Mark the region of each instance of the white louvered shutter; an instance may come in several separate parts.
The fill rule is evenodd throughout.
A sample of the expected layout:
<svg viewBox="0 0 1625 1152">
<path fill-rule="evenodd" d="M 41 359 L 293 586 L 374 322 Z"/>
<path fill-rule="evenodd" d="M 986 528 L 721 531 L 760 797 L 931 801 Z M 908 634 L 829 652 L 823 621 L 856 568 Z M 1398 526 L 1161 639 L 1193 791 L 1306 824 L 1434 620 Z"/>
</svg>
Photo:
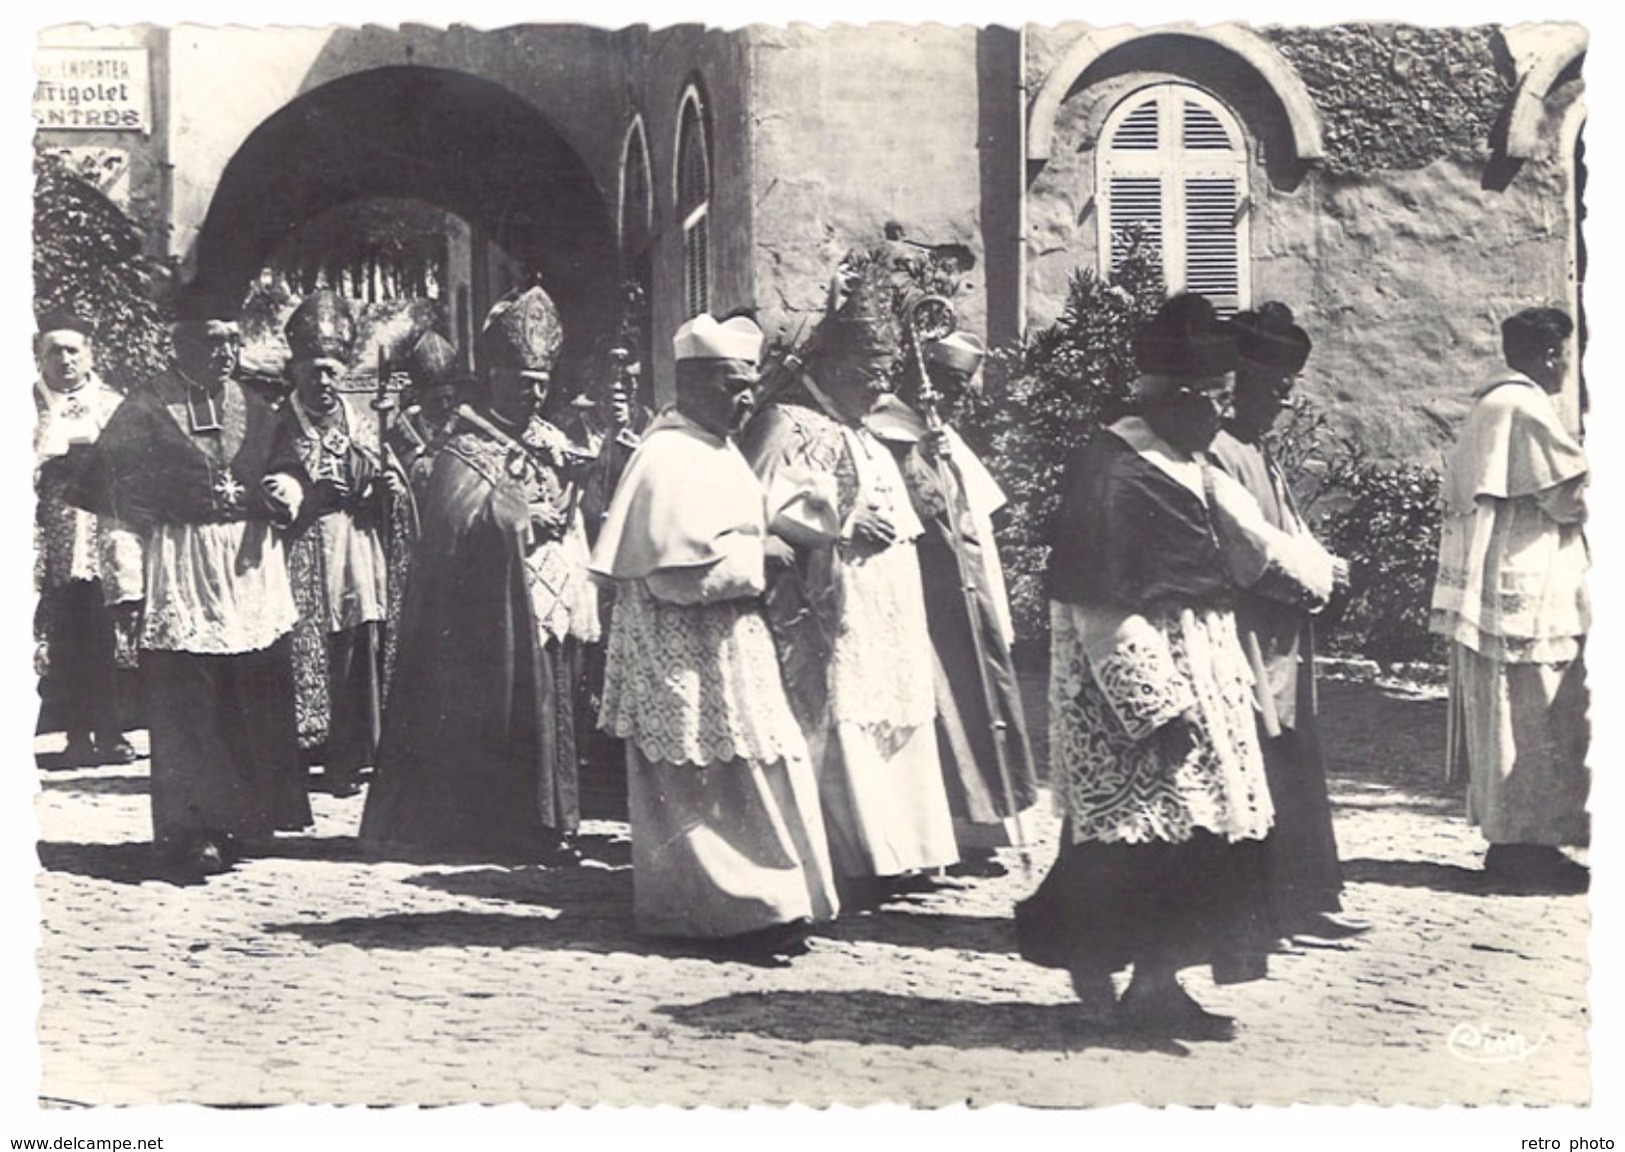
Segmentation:
<svg viewBox="0 0 1625 1152">
<path fill-rule="evenodd" d="M 1137 225 L 1162 252 L 1164 277 L 1169 294 L 1190 290 L 1207 296 L 1224 315 L 1244 307 L 1249 296 L 1248 217 L 1246 210 L 1247 150 L 1235 116 L 1211 95 L 1183 83 L 1162 83 L 1135 91 L 1109 114 L 1097 154 L 1097 189 L 1101 202 L 1101 274 L 1110 275 L 1119 267 L 1129 227 Z"/>
<path fill-rule="evenodd" d="M 1111 246 L 1111 273 L 1117 272 L 1126 246 L 1126 240 L 1133 226 L 1139 226 L 1148 242 L 1164 249 L 1162 181 L 1156 177 L 1111 177 L 1109 207 Z"/>
<path fill-rule="evenodd" d="M 1185 210 L 1185 289 L 1207 296 L 1220 312 L 1227 315 L 1239 309 L 1241 295 L 1238 226 L 1237 222 L 1238 196 L 1237 180 L 1232 177 L 1189 177 L 1184 182 Z"/>
</svg>

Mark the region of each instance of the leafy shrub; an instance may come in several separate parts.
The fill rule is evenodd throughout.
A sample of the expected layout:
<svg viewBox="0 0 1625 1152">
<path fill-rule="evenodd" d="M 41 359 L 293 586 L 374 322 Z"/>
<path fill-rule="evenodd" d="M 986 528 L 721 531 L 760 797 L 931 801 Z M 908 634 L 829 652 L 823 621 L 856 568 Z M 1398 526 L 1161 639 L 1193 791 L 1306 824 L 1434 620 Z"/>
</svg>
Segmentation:
<svg viewBox="0 0 1625 1152">
<path fill-rule="evenodd" d="M 1330 606 L 1323 628 L 1333 651 L 1366 656 L 1382 664 L 1443 659 L 1443 640 L 1428 633 L 1429 609 L 1436 570 L 1441 521 L 1439 473 L 1433 468 L 1412 463 L 1385 463 L 1366 459 L 1357 444 L 1345 444 L 1343 451 L 1332 459 L 1323 491 L 1330 496 L 1331 510 L 1315 517 L 1317 534 L 1332 551 L 1350 561 L 1350 588 Z"/>
<path fill-rule="evenodd" d="M 125 392 L 162 371 L 169 361 L 169 339 L 165 306 L 170 283 L 168 266 L 145 252 L 146 231 L 79 175 L 57 154 L 40 150 L 35 153 L 33 268 L 36 309 L 72 308 L 89 315 L 98 323 L 96 366 L 103 379 Z"/>
<path fill-rule="evenodd" d="M 1326 415 L 1312 402 L 1300 396 L 1294 408 L 1282 415 L 1269 437 L 1271 449 L 1319 540 L 1350 563 L 1350 588 L 1335 598 L 1322 619 L 1321 632 L 1328 648 L 1339 655 L 1362 656 L 1384 665 L 1442 659 L 1443 643 L 1427 631 L 1440 528 L 1439 473 L 1428 466 L 1379 460 L 1357 435 L 1333 436 Z"/>
<path fill-rule="evenodd" d="M 1283 414 L 1269 435 L 1270 447 L 1318 540 L 1350 562 L 1350 587 L 1332 600 L 1319 625 L 1324 647 L 1339 655 L 1364 657 L 1384 665 L 1442 659 L 1443 643 L 1427 631 L 1440 528 L 1439 473 L 1428 466 L 1379 460 L 1357 435 L 1334 435 L 1325 413 L 1307 398 L 1299 397 L 1294 408 Z"/>
<path fill-rule="evenodd" d="M 1055 323 L 1031 335 L 1022 348 L 997 350 L 989 358 L 990 391 L 1000 391 L 963 415 L 964 429 L 971 443 L 988 448 L 986 460 L 1010 499 L 999 520 L 999 546 L 1007 577 L 1014 625 L 1019 640 L 1033 641 L 1047 638 L 1048 610 L 1042 581 L 1049 554 L 1048 533 L 1058 509 L 1066 460 L 1100 428 L 1127 411 L 1134 377 L 1133 334 L 1139 323 L 1160 305 L 1164 296 L 1159 257 L 1153 246 L 1132 236 L 1113 278 L 1109 281 L 1084 268 L 1073 273 L 1062 313 Z"/>
</svg>

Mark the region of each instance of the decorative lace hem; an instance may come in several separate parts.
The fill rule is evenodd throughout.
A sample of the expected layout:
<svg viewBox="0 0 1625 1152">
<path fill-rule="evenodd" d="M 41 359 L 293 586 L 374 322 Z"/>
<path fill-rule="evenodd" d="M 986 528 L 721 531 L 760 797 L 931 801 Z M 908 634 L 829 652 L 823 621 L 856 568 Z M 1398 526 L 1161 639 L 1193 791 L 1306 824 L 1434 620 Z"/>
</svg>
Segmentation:
<svg viewBox="0 0 1625 1152">
<path fill-rule="evenodd" d="M 1171 674 L 1187 682 L 1200 720 L 1193 748 L 1181 763 L 1169 763 L 1150 734 L 1138 737 L 1128 731 L 1090 671 L 1078 615 L 1086 610 L 1057 604 L 1052 611 L 1051 742 L 1058 808 L 1070 820 L 1073 842 L 1183 842 L 1199 827 L 1235 840 L 1263 838 L 1273 822 L 1274 811 L 1263 770 L 1252 707 L 1251 680 L 1228 614 L 1184 612 L 1149 621 L 1168 639 Z"/>
<path fill-rule="evenodd" d="M 611 624 L 600 726 L 611 734 L 631 742 L 650 760 L 701 767 L 737 760 L 805 762 L 807 757 L 801 730 L 788 706 L 771 637 L 754 601 L 733 601 L 707 605 L 679 606 L 655 600 L 642 580 L 621 583 Z"/>
</svg>

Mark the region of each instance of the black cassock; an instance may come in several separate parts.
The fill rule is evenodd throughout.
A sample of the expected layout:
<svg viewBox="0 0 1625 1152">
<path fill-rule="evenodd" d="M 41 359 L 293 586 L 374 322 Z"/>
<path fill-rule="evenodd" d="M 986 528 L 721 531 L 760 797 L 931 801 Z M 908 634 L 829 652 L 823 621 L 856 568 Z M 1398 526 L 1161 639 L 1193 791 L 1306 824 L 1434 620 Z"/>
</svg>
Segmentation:
<svg viewBox="0 0 1625 1152">
<path fill-rule="evenodd" d="M 562 651 L 539 641 L 526 560 L 538 541 L 528 505 L 539 483 L 534 461 L 480 430 L 466 427 L 451 437 L 436 457 L 422 503 L 420 536 L 402 613 L 399 645 L 375 774 L 365 808 L 360 834 L 369 841 L 460 853 L 526 857 L 547 854 L 578 822 L 577 772 L 568 739 L 567 688 Z"/>
<path fill-rule="evenodd" d="M 285 633 L 268 646 L 246 652 L 143 648 L 141 659 L 151 742 L 151 799 L 155 840 L 180 844 L 190 837 L 229 834 L 250 840 L 307 826 L 312 821 L 297 745 L 289 635 Z M 217 395 L 219 427 L 198 432 L 184 426 L 164 401 L 181 411 L 188 387 L 175 376 L 163 376 L 119 407 L 94 445 L 65 459 L 68 499 L 79 506 L 121 520 L 148 540 L 163 526 L 244 523 L 236 574 L 261 564 L 282 564 L 272 522 L 275 512 L 262 487 L 265 475 L 293 471 L 296 462 L 276 454 L 276 415 L 260 398 L 229 381 Z M 148 613 L 164 611 L 149 593 Z"/>
</svg>

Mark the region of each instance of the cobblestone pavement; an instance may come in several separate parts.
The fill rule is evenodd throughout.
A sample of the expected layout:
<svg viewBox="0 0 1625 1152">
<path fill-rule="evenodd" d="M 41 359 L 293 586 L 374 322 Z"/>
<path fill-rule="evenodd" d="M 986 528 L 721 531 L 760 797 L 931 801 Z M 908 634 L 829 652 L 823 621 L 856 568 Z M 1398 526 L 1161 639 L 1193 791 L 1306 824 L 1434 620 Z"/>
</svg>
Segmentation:
<svg viewBox="0 0 1625 1152">
<path fill-rule="evenodd" d="M 1482 847 L 1448 794 L 1402 783 L 1436 776 L 1440 701 L 1329 685 L 1326 712 L 1343 717 L 1329 744 L 1368 750 L 1368 764 L 1336 763 L 1337 824 L 1348 874 L 1347 911 L 1374 923 L 1370 934 L 1336 947 L 1302 947 L 1272 961 L 1272 980 L 1218 989 L 1194 969 L 1184 979 L 1203 1002 L 1240 1019 L 1234 1042 L 1136 1045 L 1075 1027 L 1065 975 L 1024 964 L 1013 955 L 1012 904 L 1033 886 L 1012 857 L 1005 878 L 959 881 L 821 929 L 808 954 L 782 970 L 719 962 L 641 941 L 631 933 L 629 851 L 623 824 L 589 824 L 584 866 L 570 869 L 373 860 L 353 840 L 362 802 L 315 795 L 316 828 L 208 883 L 183 888 L 156 878 L 149 855 L 145 766 L 41 772 L 41 1094 L 47 1103 L 527 1102 L 531 1103 L 1016 1102 L 1045 1105 L 1254 1102 L 1556 1103 L 1588 1100 L 1585 898 L 1490 894 L 1476 871 Z M 1056 823 L 1044 818 L 1034 856 L 1040 872 L 1052 857 Z"/>
</svg>

